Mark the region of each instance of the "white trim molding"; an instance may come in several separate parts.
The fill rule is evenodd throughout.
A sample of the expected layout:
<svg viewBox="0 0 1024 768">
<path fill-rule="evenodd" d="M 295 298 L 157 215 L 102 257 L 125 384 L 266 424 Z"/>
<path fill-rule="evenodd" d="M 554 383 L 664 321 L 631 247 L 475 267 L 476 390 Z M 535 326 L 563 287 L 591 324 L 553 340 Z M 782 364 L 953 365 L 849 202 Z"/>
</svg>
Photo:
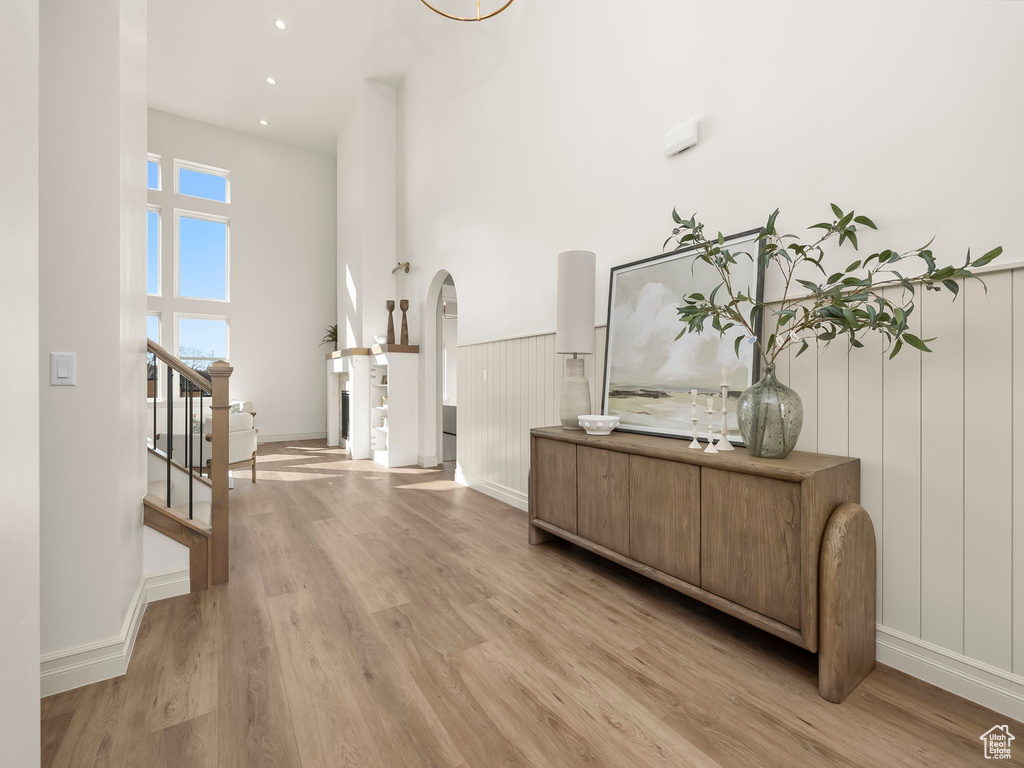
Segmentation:
<svg viewBox="0 0 1024 768">
<path fill-rule="evenodd" d="M 139 583 L 119 636 L 107 640 L 46 654 L 41 657 L 40 672 L 40 693 L 44 697 L 122 675 L 126 672 L 140 624 L 146 607 L 146 581 L 144 577 Z"/>
<path fill-rule="evenodd" d="M 417 458 L 417 465 L 423 468 L 432 468 L 437 467 L 440 463 L 437 456 L 430 456 L 426 457 L 418 455 Z"/>
<path fill-rule="evenodd" d="M 258 444 L 294 441 L 315 440 L 326 440 L 327 436 L 327 431 L 318 432 L 268 435 L 258 434 Z"/>
<path fill-rule="evenodd" d="M 895 630 L 879 625 L 877 629 L 877 661 L 1018 720 L 1024 719 L 1024 678 Z"/>
<path fill-rule="evenodd" d="M 159 572 L 145 575 L 144 579 L 147 604 L 161 600 L 190 593 L 190 573 L 188 569 Z"/>
<path fill-rule="evenodd" d="M 467 475 L 463 472 L 461 466 L 457 466 L 454 478 L 455 482 L 485 494 L 523 511 L 528 511 L 528 498 L 526 494 L 511 488 Z"/>
</svg>

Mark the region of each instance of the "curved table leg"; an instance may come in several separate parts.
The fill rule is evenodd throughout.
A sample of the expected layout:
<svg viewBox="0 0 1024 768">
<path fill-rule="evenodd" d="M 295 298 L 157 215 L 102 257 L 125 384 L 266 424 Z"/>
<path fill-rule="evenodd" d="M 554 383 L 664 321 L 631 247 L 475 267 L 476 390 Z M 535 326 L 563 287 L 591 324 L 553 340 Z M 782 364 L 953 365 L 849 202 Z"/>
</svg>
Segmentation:
<svg viewBox="0 0 1024 768">
<path fill-rule="evenodd" d="M 836 508 L 826 526 L 820 555 L 819 590 L 819 694 L 827 700 L 836 703 L 841 703 L 875 667 L 876 633 L 876 550 L 873 526 L 867 511 L 858 504 L 848 503 Z"/>
</svg>

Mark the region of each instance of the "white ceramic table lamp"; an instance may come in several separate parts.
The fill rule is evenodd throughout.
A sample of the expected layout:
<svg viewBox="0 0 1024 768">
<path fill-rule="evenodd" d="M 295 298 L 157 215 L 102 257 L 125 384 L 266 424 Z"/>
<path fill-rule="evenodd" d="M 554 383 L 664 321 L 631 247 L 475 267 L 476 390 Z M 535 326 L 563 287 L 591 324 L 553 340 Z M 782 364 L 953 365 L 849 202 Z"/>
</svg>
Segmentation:
<svg viewBox="0 0 1024 768">
<path fill-rule="evenodd" d="M 557 327 L 555 346 L 556 353 L 573 356 L 566 359 L 565 370 L 561 388 L 560 421 L 564 429 L 580 430 L 578 416 L 593 413 L 589 383 L 584 374 L 584 360 L 578 356 L 595 353 L 595 291 L 596 257 L 594 253 L 586 251 L 571 251 L 558 255 L 558 294 Z"/>
</svg>

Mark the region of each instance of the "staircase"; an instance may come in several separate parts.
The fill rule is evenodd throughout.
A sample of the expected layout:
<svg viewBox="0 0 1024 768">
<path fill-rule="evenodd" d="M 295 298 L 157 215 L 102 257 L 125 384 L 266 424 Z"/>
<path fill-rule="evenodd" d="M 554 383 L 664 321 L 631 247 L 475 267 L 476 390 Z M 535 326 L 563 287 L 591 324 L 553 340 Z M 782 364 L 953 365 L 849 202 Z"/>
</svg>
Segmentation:
<svg viewBox="0 0 1024 768">
<path fill-rule="evenodd" d="M 229 380 L 233 369 L 223 361 L 214 362 L 206 372 L 194 370 L 154 342 L 148 341 L 148 385 L 153 404 L 153 429 L 148 458 L 149 486 L 144 501 L 144 524 L 189 549 L 190 591 L 196 592 L 227 581 L 229 566 L 228 438 Z M 212 413 L 211 433 L 204 434 L 206 413 Z M 157 418 L 162 383 L 164 419 Z M 176 416 L 180 424 L 176 435 Z"/>
</svg>

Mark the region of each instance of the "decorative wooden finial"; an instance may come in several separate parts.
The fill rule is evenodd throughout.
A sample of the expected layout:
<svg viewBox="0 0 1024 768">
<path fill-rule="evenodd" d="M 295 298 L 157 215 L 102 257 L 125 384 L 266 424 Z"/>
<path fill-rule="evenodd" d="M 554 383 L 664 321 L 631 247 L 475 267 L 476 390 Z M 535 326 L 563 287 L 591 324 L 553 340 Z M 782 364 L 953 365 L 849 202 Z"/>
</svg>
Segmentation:
<svg viewBox="0 0 1024 768">
<path fill-rule="evenodd" d="M 399 306 L 402 313 L 401 333 L 400 342 L 402 346 L 409 346 L 409 340 L 407 316 L 406 314 L 409 307 L 409 302 L 406 298 L 399 301 Z"/>
<path fill-rule="evenodd" d="M 396 306 L 395 300 L 386 300 L 385 306 L 389 314 L 388 319 L 386 342 L 388 344 L 395 344 L 395 333 L 393 313 Z"/>
</svg>

